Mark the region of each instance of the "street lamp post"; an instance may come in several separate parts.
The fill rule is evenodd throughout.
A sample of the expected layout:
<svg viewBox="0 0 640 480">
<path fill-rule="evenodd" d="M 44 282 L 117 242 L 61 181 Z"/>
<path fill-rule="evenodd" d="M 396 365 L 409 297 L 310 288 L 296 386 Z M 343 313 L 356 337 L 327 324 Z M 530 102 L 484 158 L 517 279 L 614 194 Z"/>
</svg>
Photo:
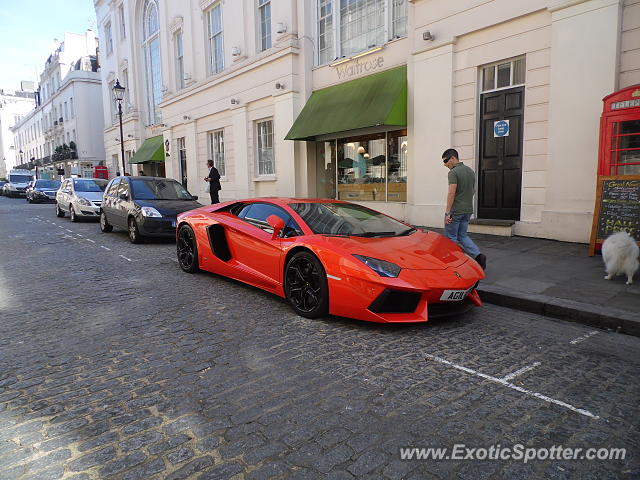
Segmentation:
<svg viewBox="0 0 640 480">
<path fill-rule="evenodd" d="M 121 151 L 122 163 L 123 168 L 122 175 L 125 175 L 126 169 L 125 161 L 124 144 L 123 134 L 122 117 L 122 102 L 124 98 L 125 87 L 121 86 L 118 79 L 115 84 L 113 90 L 114 98 L 117 103 L 118 107 L 119 122 Z"/>
</svg>

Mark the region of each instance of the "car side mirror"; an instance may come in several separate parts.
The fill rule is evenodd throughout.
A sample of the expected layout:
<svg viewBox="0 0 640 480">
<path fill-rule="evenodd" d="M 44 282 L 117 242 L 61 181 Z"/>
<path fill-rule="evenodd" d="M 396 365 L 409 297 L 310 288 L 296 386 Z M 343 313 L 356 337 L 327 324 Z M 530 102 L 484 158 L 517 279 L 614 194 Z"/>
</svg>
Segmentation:
<svg viewBox="0 0 640 480">
<path fill-rule="evenodd" d="M 281 218 L 276 215 L 270 215 L 267 219 L 267 223 L 273 228 L 272 240 L 275 240 L 280 234 L 280 233 L 284 227 L 284 222 Z"/>
<path fill-rule="evenodd" d="M 198 196 L 194 195 L 193 194 L 192 198 L 195 202 L 196 201 L 198 200 Z"/>
</svg>

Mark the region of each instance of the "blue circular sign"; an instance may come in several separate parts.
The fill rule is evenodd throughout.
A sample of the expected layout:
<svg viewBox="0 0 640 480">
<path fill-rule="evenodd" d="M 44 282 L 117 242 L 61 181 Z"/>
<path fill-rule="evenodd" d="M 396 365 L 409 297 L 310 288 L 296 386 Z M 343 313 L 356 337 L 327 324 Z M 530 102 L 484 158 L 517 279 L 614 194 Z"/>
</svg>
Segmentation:
<svg viewBox="0 0 640 480">
<path fill-rule="evenodd" d="M 494 136 L 497 137 L 501 137 L 508 136 L 509 134 L 509 122 L 504 120 L 502 120 L 494 122 Z"/>
</svg>

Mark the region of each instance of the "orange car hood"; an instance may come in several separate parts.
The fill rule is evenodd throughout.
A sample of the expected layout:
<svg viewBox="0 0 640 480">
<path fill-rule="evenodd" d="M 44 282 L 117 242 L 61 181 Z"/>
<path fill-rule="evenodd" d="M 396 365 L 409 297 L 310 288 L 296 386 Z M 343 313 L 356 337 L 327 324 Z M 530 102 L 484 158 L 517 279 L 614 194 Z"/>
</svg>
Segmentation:
<svg viewBox="0 0 640 480">
<path fill-rule="evenodd" d="M 356 237 L 342 237 L 324 236 L 325 241 L 349 254 L 359 254 L 394 263 L 404 269 L 417 270 L 430 270 L 445 269 L 451 267 L 456 267 L 464 263 L 469 259 L 457 245 L 445 237 L 434 232 L 426 232 L 418 231 L 407 236 L 370 238 Z"/>
</svg>

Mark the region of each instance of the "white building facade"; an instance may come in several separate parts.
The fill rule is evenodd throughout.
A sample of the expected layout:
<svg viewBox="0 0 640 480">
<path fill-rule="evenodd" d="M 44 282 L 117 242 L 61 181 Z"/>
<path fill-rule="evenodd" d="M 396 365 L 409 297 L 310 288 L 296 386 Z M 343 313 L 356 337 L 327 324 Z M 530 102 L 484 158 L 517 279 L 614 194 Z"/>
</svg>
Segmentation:
<svg viewBox="0 0 640 480">
<path fill-rule="evenodd" d="M 118 120 L 111 90 L 117 79 L 127 89 L 123 119 L 126 168 L 132 173 L 161 174 L 181 180 L 192 193 L 205 196 L 206 159 L 213 159 L 222 175 L 221 200 L 258 196 L 317 196 L 352 200 L 419 225 L 442 227 L 446 195 L 446 171 L 440 157 L 449 146 L 458 149 L 462 161 L 477 172 L 476 218 L 510 233 L 587 243 L 594 208 L 600 114 L 603 96 L 640 82 L 640 3 L 635 0 L 535 0 L 530 2 L 422 0 L 241 0 L 235 1 L 189 0 L 95 0 L 102 50 L 103 101 L 114 106 L 105 110 L 105 145 L 111 175 L 122 169 Z"/>
<path fill-rule="evenodd" d="M 26 153 L 23 164 L 25 168 L 37 168 L 40 177 L 57 177 L 63 170 L 65 176 L 74 175 L 90 178 L 94 176 L 94 167 L 104 163 L 103 119 L 100 75 L 97 63 L 97 40 L 93 31 L 89 30 L 84 34 L 65 33 L 64 39 L 47 59 L 42 73 L 36 98 L 36 108 L 12 128 L 17 147 Z"/>
<path fill-rule="evenodd" d="M 29 113 L 35 106 L 34 94 L 33 90 L 24 90 L 8 91 L 0 90 L 0 178 L 6 178 L 7 172 L 23 161 L 25 157 L 24 152 L 21 154 L 20 149 L 16 147 L 13 133 L 10 128 L 21 121 L 23 117 Z"/>
</svg>

